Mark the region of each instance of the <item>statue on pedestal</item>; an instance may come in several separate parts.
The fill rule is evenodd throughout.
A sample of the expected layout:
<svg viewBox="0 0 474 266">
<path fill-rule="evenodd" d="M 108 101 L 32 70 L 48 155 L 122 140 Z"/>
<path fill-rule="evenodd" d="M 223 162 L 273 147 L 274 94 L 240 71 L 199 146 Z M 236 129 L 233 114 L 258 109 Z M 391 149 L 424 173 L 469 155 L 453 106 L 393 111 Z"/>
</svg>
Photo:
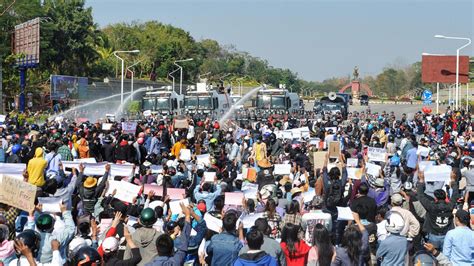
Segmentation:
<svg viewBox="0 0 474 266">
<path fill-rule="evenodd" d="M 356 66 L 354 67 L 353 76 L 353 80 L 359 80 L 359 70 L 358 66 Z"/>
</svg>

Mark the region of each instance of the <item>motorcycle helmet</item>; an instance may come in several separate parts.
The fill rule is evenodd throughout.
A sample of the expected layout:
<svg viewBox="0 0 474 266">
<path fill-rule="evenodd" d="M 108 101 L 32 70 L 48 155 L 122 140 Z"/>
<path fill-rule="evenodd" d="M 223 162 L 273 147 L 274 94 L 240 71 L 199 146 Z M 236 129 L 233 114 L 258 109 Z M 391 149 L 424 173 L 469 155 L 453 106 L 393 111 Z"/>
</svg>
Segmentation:
<svg viewBox="0 0 474 266">
<path fill-rule="evenodd" d="M 44 213 L 42 214 L 41 214 L 37 217 L 35 222 L 37 227 L 40 232 L 51 232 L 54 228 L 54 224 L 55 222 L 53 217 L 49 214 Z"/>
<path fill-rule="evenodd" d="M 176 168 L 172 166 L 169 167 L 167 172 L 169 176 L 173 176 L 176 175 Z"/>
<path fill-rule="evenodd" d="M 15 144 L 12 148 L 12 154 L 18 154 L 22 147 L 21 144 Z"/>
<path fill-rule="evenodd" d="M 100 266 L 101 264 L 102 259 L 100 255 L 96 249 L 88 246 L 84 246 L 79 249 L 73 257 L 68 265 L 81 266 Z"/>
<path fill-rule="evenodd" d="M 16 240 L 19 240 L 23 242 L 30 250 L 32 252 L 34 257 L 36 257 L 36 255 L 39 249 L 41 238 L 40 234 L 34 230 L 28 229 L 22 232 L 16 236 Z M 17 255 L 19 255 L 18 252 Z"/>
<path fill-rule="evenodd" d="M 157 220 L 156 214 L 154 210 L 150 208 L 145 208 L 140 214 L 139 220 L 141 224 L 145 226 L 146 227 L 151 227 Z"/>
</svg>

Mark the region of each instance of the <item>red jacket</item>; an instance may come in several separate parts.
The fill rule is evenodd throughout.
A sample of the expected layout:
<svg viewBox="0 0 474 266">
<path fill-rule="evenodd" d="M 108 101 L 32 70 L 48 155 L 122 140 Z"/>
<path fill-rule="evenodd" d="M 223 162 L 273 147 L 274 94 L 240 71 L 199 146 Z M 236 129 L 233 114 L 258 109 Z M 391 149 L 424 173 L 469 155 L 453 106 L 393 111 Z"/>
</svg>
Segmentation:
<svg viewBox="0 0 474 266">
<path fill-rule="evenodd" d="M 293 258 L 290 258 L 290 255 L 287 246 L 285 242 L 281 242 L 280 244 L 286 258 L 286 262 L 287 266 L 302 266 L 307 264 L 307 260 L 309 251 L 310 251 L 311 247 L 306 244 L 304 240 L 300 240 L 300 242 L 296 244 L 296 253 Z"/>
</svg>

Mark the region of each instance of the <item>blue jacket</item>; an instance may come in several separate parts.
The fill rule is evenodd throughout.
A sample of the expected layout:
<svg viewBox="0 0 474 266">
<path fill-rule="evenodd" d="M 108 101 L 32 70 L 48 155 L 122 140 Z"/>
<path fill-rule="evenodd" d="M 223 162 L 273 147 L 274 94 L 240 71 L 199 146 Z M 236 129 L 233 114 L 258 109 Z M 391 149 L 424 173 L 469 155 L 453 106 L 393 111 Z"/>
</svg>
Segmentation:
<svg viewBox="0 0 474 266">
<path fill-rule="evenodd" d="M 212 257 L 211 265 L 219 265 L 217 266 L 231 265 L 237 260 L 239 252 L 243 245 L 242 244 L 236 235 L 226 232 L 224 232 L 219 234 L 215 235 L 211 238 L 209 246 L 207 248 L 207 254 Z"/>
<path fill-rule="evenodd" d="M 264 251 L 260 251 L 256 253 L 247 253 L 241 254 L 237 260 L 235 261 L 233 265 L 236 266 L 256 265 L 261 266 L 277 266 L 278 264 L 276 260 L 265 252 Z"/>
<path fill-rule="evenodd" d="M 200 191 L 200 187 L 198 184 L 194 190 L 194 195 L 196 202 L 197 202 L 202 199 L 205 200 L 207 210 L 209 211 L 213 210 L 214 205 L 214 201 L 221 193 L 221 186 L 219 185 L 218 184 L 215 191 L 211 193 L 207 192 L 202 192 Z"/>
</svg>

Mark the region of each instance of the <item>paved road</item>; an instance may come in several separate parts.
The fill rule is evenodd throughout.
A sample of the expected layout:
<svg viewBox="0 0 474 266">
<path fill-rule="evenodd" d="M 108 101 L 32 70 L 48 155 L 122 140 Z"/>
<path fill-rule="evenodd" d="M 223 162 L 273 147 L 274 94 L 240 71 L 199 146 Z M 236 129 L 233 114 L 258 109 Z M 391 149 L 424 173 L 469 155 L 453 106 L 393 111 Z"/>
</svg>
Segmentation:
<svg viewBox="0 0 474 266">
<path fill-rule="evenodd" d="M 391 112 L 393 111 L 397 117 L 401 117 L 403 113 L 407 114 L 408 118 L 411 118 L 416 112 L 421 111 L 423 105 L 419 104 L 412 104 L 414 105 L 408 104 L 370 104 L 369 106 L 373 114 L 375 112 L 381 113 L 382 111 Z M 351 105 L 349 109 L 350 112 L 357 111 L 359 112 L 367 110 L 367 106 Z M 305 110 L 311 110 L 313 106 L 313 102 L 305 105 Z M 440 105 L 440 112 L 445 111 L 446 107 L 445 105 Z M 436 105 L 429 105 L 435 113 Z"/>
</svg>

